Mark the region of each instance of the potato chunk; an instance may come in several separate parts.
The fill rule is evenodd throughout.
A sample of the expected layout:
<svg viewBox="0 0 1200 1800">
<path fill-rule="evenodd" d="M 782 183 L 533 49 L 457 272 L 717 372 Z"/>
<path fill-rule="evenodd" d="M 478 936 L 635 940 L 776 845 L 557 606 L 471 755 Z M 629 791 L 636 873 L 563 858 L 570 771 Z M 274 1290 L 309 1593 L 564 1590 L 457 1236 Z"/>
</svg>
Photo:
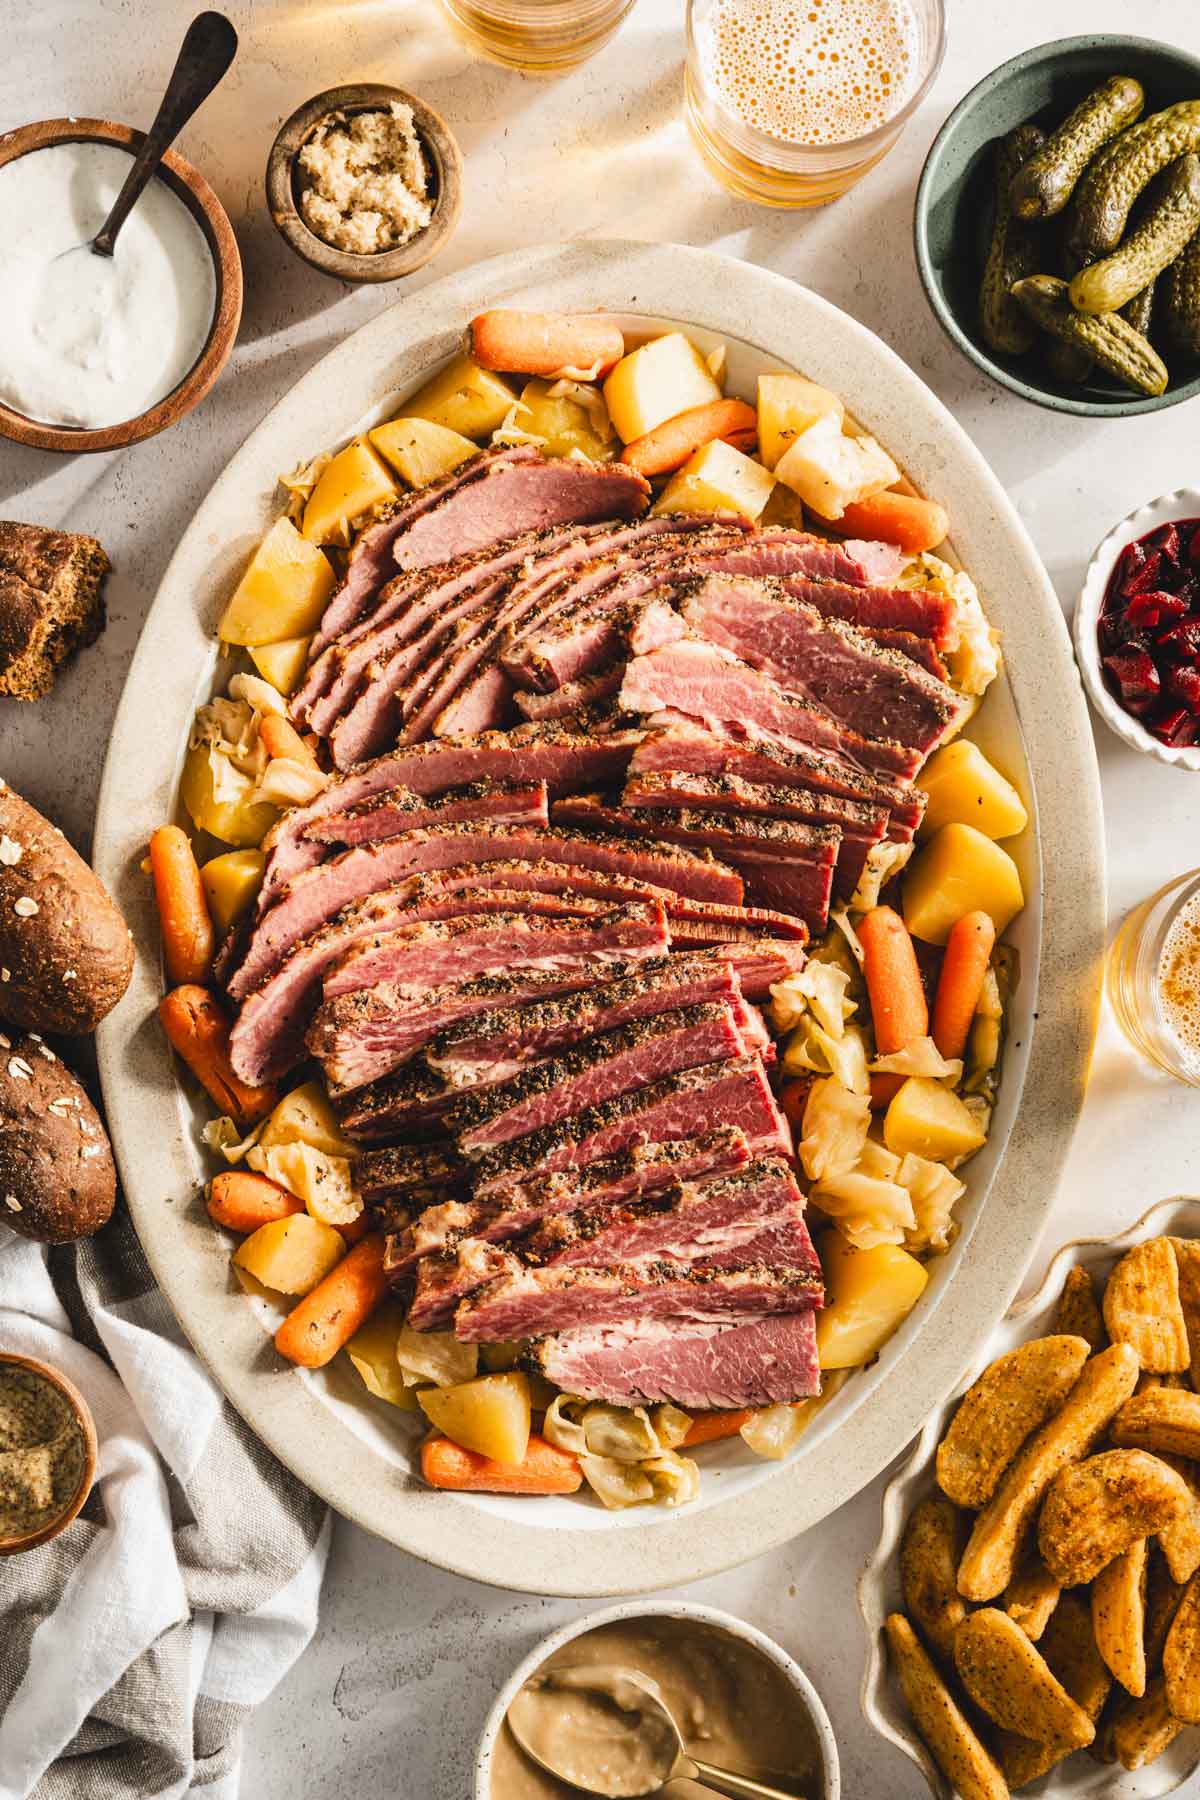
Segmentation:
<svg viewBox="0 0 1200 1800">
<path fill-rule="evenodd" d="M 398 1301 L 385 1301 L 348 1342 L 346 1348 L 350 1361 L 371 1394 L 407 1411 L 416 1411 L 416 1391 L 404 1382 L 396 1355 L 397 1342 L 404 1318 L 403 1309 Z"/>
<path fill-rule="evenodd" d="M 913 1256 L 897 1246 L 884 1244 L 863 1250 L 852 1247 L 836 1230 L 825 1237 L 820 1248 L 826 1286 L 826 1306 L 817 1314 L 816 1331 L 820 1367 L 826 1370 L 858 1367 L 873 1358 L 911 1310 L 927 1284 L 927 1271 Z"/>
<path fill-rule="evenodd" d="M 797 493 L 806 506 L 826 520 L 837 521 L 847 507 L 889 487 L 900 479 L 900 472 L 893 460 L 873 438 L 844 435 L 837 414 L 827 411 L 797 436 L 774 468 L 778 479 Z"/>
<path fill-rule="evenodd" d="M 946 1778 L 950 1789 L 964 1800 L 1007 1800 L 1008 1788 L 1000 1772 L 903 1614 L 893 1613 L 884 1621 L 890 1661 L 921 1737 Z"/>
<path fill-rule="evenodd" d="M 798 375 L 771 373 L 759 376 L 757 386 L 759 446 L 764 464 L 772 470 L 797 437 L 820 418 L 827 415 L 835 415 L 840 432 L 844 418 L 844 404 L 838 396 L 829 390 Z"/>
<path fill-rule="evenodd" d="M 351 1158 L 357 1154 L 356 1146 L 341 1133 L 327 1094 L 319 1081 L 309 1081 L 291 1091 L 274 1108 L 258 1141 L 261 1148 L 300 1142 L 331 1156 Z"/>
<path fill-rule="evenodd" d="M 925 942 L 943 946 L 953 925 L 967 913 L 979 909 L 990 914 L 999 937 L 1025 903 L 1019 872 L 1011 857 L 983 833 L 968 824 L 952 823 L 943 826 L 912 862 L 904 875 L 902 911 L 910 933 Z"/>
<path fill-rule="evenodd" d="M 381 460 L 365 440 L 356 440 L 332 458 L 322 472 L 305 506 L 301 529 L 304 538 L 315 544 L 346 542 L 348 524 L 395 495 L 395 484 Z"/>
<path fill-rule="evenodd" d="M 1059 1409 L 1076 1382 L 1089 1353 L 1084 1339 L 1056 1335 L 1032 1340 L 994 1360 L 967 1391 L 938 1450 L 936 1461 L 937 1482 L 945 1494 L 958 1505 L 976 1510 L 990 1501 L 1003 1473 L 1028 1437 Z"/>
<path fill-rule="evenodd" d="M 250 655 L 260 674 L 285 697 L 290 697 L 299 686 L 306 668 L 312 633 L 280 640 L 276 643 L 251 647 Z"/>
<path fill-rule="evenodd" d="M 265 856 L 258 848 L 247 848 L 227 852 L 210 859 L 202 867 L 200 873 L 211 916 L 220 931 L 227 932 L 249 909 L 258 894 L 265 867 Z"/>
<path fill-rule="evenodd" d="M 452 1387 L 432 1388 L 418 1392 L 418 1402 L 435 1427 L 456 1444 L 505 1464 L 520 1464 L 525 1455 L 531 1429 L 531 1408 L 528 1382 L 524 1373 L 512 1372 L 486 1375 Z"/>
<path fill-rule="evenodd" d="M 1113 1342 L 1127 1342 L 1134 1349 L 1144 1370 L 1159 1373 L 1181 1372 L 1190 1368 L 1190 1350 L 1186 1321 L 1180 1299 L 1178 1261 L 1170 1238 L 1158 1238 L 1132 1247 L 1118 1262 L 1110 1274 L 1103 1298 L 1103 1318 Z"/>
<path fill-rule="evenodd" d="M 966 1539 L 965 1519 L 943 1495 L 932 1495 L 919 1502 L 906 1524 L 899 1551 L 899 1566 L 905 1606 L 934 1652 L 948 1661 L 952 1658 L 955 1631 L 968 1612 L 956 1589 L 957 1563 Z"/>
<path fill-rule="evenodd" d="M 970 1697 L 998 1725 L 1036 1742 L 1067 1751 L 1088 1746 L 1095 1736 L 1095 1726 L 1054 1675 L 1042 1655 L 1017 1624 L 998 1608 L 985 1608 L 969 1615 L 955 1634 L 954 1655 L 957 1671 Z"/>
<path fill-rule="evenodd" d="M 908 1077 L 889 1104 L 883 1127 L 885 1144 L 895 1155 L 915 1154 L 939 1163 L 971 1155 L 986 1142 L 986 1134 L 960 1098 L 939 1081 L 925 1077 Z"/>
<path fill-rule="evenodd" d="M 1139 1698 L 1145 1693 L 1147 1680 L 1145 1645 L 1145 1613 L 1149 1541 L 1141 1538 L 1106 1566 L 1096 1578 L 1091 1589 L 1092 1624 L 1095 1642 L 1108 1668 L 1129 1694 Z"/>
<path fill-rule="evenodd" d="M 763 467 L 720 439 L 699 449 L 670 480 L 653 508 L 654 513 L 695 512 L 732 512 L 754 521 L 761 513 L 774 485 L 774 478 Z"/>
<path fill-rule="evenodd" d="M 458 355 L 443 369 L 432 377 L 406 403 L 406 418 L 423 418 L 467 438 L 481 439 L 488 436 L 501 425 L 517 397 L 515 389 L 499 375 L 483 369 L 466 355 Z"/>
<path fill-rule="evenodd" d="M 251 800 L 254 784 L 250 778 L 241 774 L 223 759 L 221 765 L 227 797 L 217 799 L 211 746 L 200 742 L 189 750 L 185 759 L 180 782 L 181 799 L 196 828 L 227 844 L 245 848 L 258 846 L 279 816 L 278 809 L 269 803 Z"/>
<path fill-rule="evenodd" d="M 655 339 L 624 356 L 604 382 L 603 391 L 612 422 L 622 441 L 628 444 L 680 413 L 721 398 L 721 388 L 700 351 L 685 335 L 676 332 Z"/>
<path fill-rule="evenodd" d="M 1103 1452 L 1059 1470 L 1048 1488 L 1038 1522 L 1038 1544 L 1046 1565 L 1066 1588 L 1092 1581 L 1109 1563 L 1137 1541 L 1155 1533 L 1190 1511 L 1192 1496 L 1181 1476 L 1159 1459 L 1139 1450 L 1118 1449 Z"/>
<path fill-rule="evenodd" d="M 373 429 L 367 435 L 372 446 L 407 484 L 415 488 L 420 488 L 451 473 L 463 463 L 479 453 L 478 446 L 458 432 L 426 419 L 405 417 L 394 420 Z"/>
<path fill-rule="evenodd" d="M 923 769 L 916 784 L 927 794 L 927 806 L 921 829 L 927 838 L 949 823 L 969 824 L 993 841 L 1015 835 L 1026 829 L 1028 814 L 1015 787 L 989 762 L 975 742 L 962 737 L 936 751 Z"/>
<path fill-rule="evenodd" d="M 222 615 L 217 631 L 223 642 L 249 646 L 265 645 L 314 631 L 335 585 L 334 571 L 323 551 L 300 534 L 290 520 L 281 516 L 264 537 Z"/>
<path fill-rule="evenodd" d="M 305 1213 L 298 1213 L 262 1226 L 243 1241 L 234 1254 L 233 1261 L 269 1289 L 290 1295 L 305 1296 L 328 1274 L 346 1252 L 346 1243 L 338 1231 Z"/>
</svg>

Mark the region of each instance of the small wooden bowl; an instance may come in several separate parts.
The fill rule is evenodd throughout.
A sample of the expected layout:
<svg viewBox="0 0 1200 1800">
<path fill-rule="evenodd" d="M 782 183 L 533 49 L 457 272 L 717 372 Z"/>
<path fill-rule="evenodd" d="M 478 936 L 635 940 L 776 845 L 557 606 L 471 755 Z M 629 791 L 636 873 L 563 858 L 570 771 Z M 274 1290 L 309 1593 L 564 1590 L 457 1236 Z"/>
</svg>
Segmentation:
<svg viewBox="0 0 1200 1800">
<path fill-rule="evenodd" d="M 45 1525 L 33 1531 L 0 1537 L 0 1556 L 12 1555 L 38 1546 L 57 1536 L 78 1514 L 90 1492 L 94 1481 L 97 1458 L 97 1436 L 93 1417 L 85 1398 L 68 1378 L 52 1366 L 38 1360 L 14 1354 L 0 1353 L 0 1364 L 25 1369 L 44 1379 L 58 1390 L 66 1400 L 77 1418 L 84 1435 L 84 1465 L 77 1491 L 61 1512 Z"/>
<path fill-rule="evenodd" d="M 212 256 L 216 288 L 213 320 L 204 348 L 189 372 L 169 394 L 139 416 L 112 426 L 95 429 L 64 427 L 37 422 L 0 402 L 0 435 L 32 447 L 70 454 L 123 449 L 158 434 L 189 412 L 212 388 L 231 354 L 241 318 L 243 285 L 240 255 L 230 222 L 218 198 L 198 171 L 177 153 L 167 151 L 157 173 L 187 207 L 201 229 Z M 136 154 L 146 134 L 113 121 L 78 118 L 61 118 L 32 124 L 0 136 L 0 167 L 27 153 L 64 143 L 86 141 L 104 142 Z"/>
<path fill-rule="evenodd" d="M 346 282 L 387 282 L 410 275 L 428 263 L 447 242 L 457 223 L 462 201 L 462 156 L 455 138 L 441 117 L 415 95 L 385 84 L 358 83 L 327 89 L 296 110 L 281 127 L 269 155 L 266 179 L 267 197 L 272 220 L 291 249 L 317 270 Z M 298 151 L 330 113 L 351 114 L 385 109 L 394 101 L 408 105 L 429 166 L 433 209 L 430 223 L 405 244 L 389 251 L 363 254 L 340 251 L 313 233 L 298 209 Z"/>
</svg>

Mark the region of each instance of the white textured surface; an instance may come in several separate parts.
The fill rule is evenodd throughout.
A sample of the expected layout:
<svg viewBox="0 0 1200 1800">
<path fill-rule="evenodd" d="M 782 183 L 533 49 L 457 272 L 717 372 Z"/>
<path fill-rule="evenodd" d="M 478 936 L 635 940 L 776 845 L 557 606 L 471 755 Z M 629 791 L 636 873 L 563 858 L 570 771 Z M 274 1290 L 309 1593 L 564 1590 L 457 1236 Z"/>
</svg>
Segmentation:
<svg viewBox="0 0 1200 1800">
<path fill-rule="evenodd" d="M 917 286 L 910 245 L 911 192 L 928 143 L 953 104 L 974 81 L 1024 46 L 1077 31 L 1135 29 L 1200 50 L 1200 14 L 1176 0 L 1098 0 L 1009 0 L 1003 8 L 951 0 L 951 48 L 936 88 L 897 149 L 847 200 L 813 216 L 770 213 L 728 199 L 699 169 L 679 117 L 682 0 L 642 0 L 623 31 L 588 67 L 553 83 L 532 82 L 472 60 L 451 37 L 433 0 L 261 0 L 229 8 L 243 38 L 236 72 L 181 141 L 229 207 L 242 245 L 249 297 L 239 350 L 214 395 L 174 433 L 118 457 L 71 462 L 0 446 L 0 512 L 99 533 L 117 564 L 107 635 L 36 709 L 0 702 L 0 767 L 85 848 L 110 720 L 145 609 L 182 526 L 245 432 L 322 351 L 393 298 L 388 291 L 342 290 L 286 255 L 262 207 L 262 170 L 276 123 L 317 88 L 348 79 L 388 79 L 417 90 L 448 117 L 467 154 L 466 205 L 458 234 L 429 277 L 497 251 L 574 232 L 670 239 L 715 246 L 803 279 L 880 333 L 926 378 L 975 438 L 1015 498 L 1068 609 L 1096 540 L 1134 505 L 1195 478 L 1195 406 L 1139 420 L 1090 423 L 1038 411 L 984 383 L 940 336 Z M 245 1791 L 256 1800 L 291 1800 L 299 1779 L 312 1800 L 355 1792 L 464 1800 L 474 1738 L 497 1685 L 538 1634 L 580 1610 L 570 1602 L 523 1601 L 428 1570 L 345 1526 L 337 1534 L 320 1636 L 282 1691 L 262 1710 L 251 1733 Z M 779 1638 L 812 1673 L 829 1705 L 842 1746 L 844 1790 L 862 1800 L 921 1800 L 924 1783 L 859 1721 L 856 1695 L 862 1660 L 852 1587 L 878 1528 L 878 1495 L 871 1492 L 787 1550 L 687 1591 L 742 1614 Z M 34 10 L 10 3 L 0 91 L 0 129 L 67 111 L 147 122 L 193 6 L 181 0 L 49 0 Z M 1200 1188 L 1200 1153 L 1191 1094 L 1138 1063 L 1108 1020 L 1101 1031 L 1085 1120 L 1048 1242 L 1128 1224 L 1156 1197 Z M 1101 729 L 1113 918 L 1197 857 L 1200 783 L 1137 756 Z"/>
</svg>

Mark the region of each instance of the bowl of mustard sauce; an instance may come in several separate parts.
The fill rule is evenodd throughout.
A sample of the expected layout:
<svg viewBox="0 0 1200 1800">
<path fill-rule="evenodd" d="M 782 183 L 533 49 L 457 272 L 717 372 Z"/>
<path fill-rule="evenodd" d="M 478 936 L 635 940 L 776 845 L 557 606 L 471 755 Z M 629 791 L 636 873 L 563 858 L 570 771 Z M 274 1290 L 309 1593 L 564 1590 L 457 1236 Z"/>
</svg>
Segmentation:
<svg viewBox="0 0 1200 1800">
<path fill-rule="evenodd" d="M 754 1627 L 719 1609 L 686 1602 L 628 1602 L 587 1615 L 549 1635 L 526 1657 L 500 1691 L 485 1724 L 476 1765 L 474 1800 L 579 1800 L 579 1790 L 545 1771 L 524 1752 L 509 1723 L 509 1708 L 536 1676 L 547 1741 L 561 1744 L 564 1732 L 574 1737 L 576 1767 L 586 1775 L 594 1743 L 597 1758 L 605 1754 L 604 1704 L 610 1699 L 609 1675 L 614 1668 L 623 1668 L 659 1690 L 691 1756 L 806 1800 L 839 1800 L 840 1782 L 836 1741 L 825 1709 L 810 1679 L 780 1646 Z M 710 1791 L 684 1779 L 671 1783 L 670 1794 L 684 1800 Z M 593 1708 L 586 1678 L 590 1669 L 597 1677 Z"/>
</svg>

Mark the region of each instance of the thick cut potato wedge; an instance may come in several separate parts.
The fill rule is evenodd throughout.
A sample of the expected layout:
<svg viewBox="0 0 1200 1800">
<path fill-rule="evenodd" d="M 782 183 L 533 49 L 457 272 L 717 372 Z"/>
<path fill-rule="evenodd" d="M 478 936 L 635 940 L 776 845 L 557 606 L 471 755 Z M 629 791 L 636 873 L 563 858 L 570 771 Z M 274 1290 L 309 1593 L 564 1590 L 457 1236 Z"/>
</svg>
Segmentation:
<svg viewBox="0 0 1200 1800">
<path fill-rule="evenodd" d="M 1051 1336 L 1033 1340 L 996 1359 L 978 1378 L 965 1395 L 935 1456 L 937 1480 L 944 1493 L 957 1505 L 975 1510 L 989 1502 L 1004 1472 L 1029 1436 L 1060 1408 L 1077 1381 L 1088 1356 L 1088 1346 L 1082 1338 Z"/>
<path fill-rule="evenodd" d="M 900 478 L 900 471 L 890 456 L 873 438 L 844 435 L 837 415 L 828 411 L 820 416 L 796 437 L 774 467 L 778 479 L 798 494 L 805 505 L 825 520 L 836 522 L 847 507 L 893 486 Z"/>
<path fill-rule="evenodd" d="M 288 518 L 280 517 L 265 535 L 218 623 L 218 635 L 224 642 L 248 646 L 259 646 L 313 632 L 335 585 L 334 571 L 323 551 L 300 534 Z"/>
<path fill-rule="evenodd" d="M 986 1134 L 959 1097 L 939 1081 L 927 1077 L 909 1076 L 890 1102 L 884 1120 L 883 1134 L 887 1149 L 902 1157 L 910 1153 L 941 1163 L 968 1156 L 986 1143 Z"/>
<path fill-rule="evenodd" d="M 265 856 L 260 850 L 252 848 L 227 852 L 210 859 L 201 868 L 201 879 L 213 922 L 222 933 L 227 932 L 252 906 L 260 888 L 265 867 Z"/>
<path fill-rule="evenodd" d="M 346 542 L 349 524 L 383 502 L 395 497 L 395 483 L 380 458 L 365 440 L 356 440 L 334 456 L 322 472 L 305 506 L 301 528 L 302 537 L 315 544 Z"/>
<path fill-rule="evenodd" d="M 1038 1648 L 1057 1681 L 1095 1725 L 1099 1719 L 1112 1686 L 1112 1678 L 1095 1645 L 1086 1597 L 1070 1591 L 1063 1594 L 1048 1622 Z M 1062 1749 L 1038 1744 L 1013 1732 L 998 1731 L 995 1752 L 1011 1788 L 1027 1786 L 1057 1764 L 1068 1752 Z"/>
<path fill-rule="evenodd" d="M 260 674 L 286 698 L 291 696 L 299 686 L 307 667 L 308 653 L 312 638 L 312 633 L 281 640 L 273 644 L 251 646 L 250 656 Z"/>
<path fill-rule="evenodd" d="M 929 944 L 944 945 L 953 925 L 967 913 L 980 909 L 990 916 L 999 937 L 1025 904 L 1018 868 L 1005 851 L 973 826 L 952 822 L 942 827 L 909 865 L 903 879 L 903 916 L 911 934 Z"/>
<path fill-rule="evenodd" d="M 1188 1370 L 1191 1357 L 1186 1322 L 1180 1300 L 1178 1266 L 1175 1249 L 1170 1238 L 1159 1238 L 1135 1246 L 1120 1259 L 1109 1276 L 1103 1299 L 1103 1316 L 1112 1342 L 1128 1342 L 1138 1355 L 1142 1369 L 1159 1374 Z"/>
<path fill-rule="evenodd" d="M 1112 1441 L 1117 1446 L 1139 1448 L 1158 1454 L 1164 1453 L 1190 1459 L 1200 1458 L 1200 1396 L 1188 1389 L 1156 1385 L 1144 1388 L 1123 1405 L 1113 1422 L 1111 1433 Z"/>
<path fill-rule="evenodd" d="M 458 432 L 426 419 L 404 417 L 375 428 L 367 434 L 370 444 L 408 485 L 418 489 L 444 477 L 479 452 L 478 446 Z"/>
<path fill-rule="evenodd" d="M 1003 1600 L 1004 1610 L 1034 1643 L 1040 1640 L 1061 1596 L 1061 1587 L 1042 1562 L 1034 1544 L 1029 1544 L 1022 1555 L 1012 1579 L 1005 1590 Z"/>
<path fill-rule="evenodd" d="M 1057 1333 L 1077 1336 L 1086 1340 L 1093 1352 L 1103 1349 L 1108 1344 L 1108 1338 L 1090 1274 L 1081 1266 L 1075 1265 L 1068 1271 L 1056 1311 L 1055 1328 Z"/>
<path fill-rule="evenodd" d="M 854 1248 L 835 1230 L 822 1239 L 821 1254 L 826 1286 L 826 1304 L 817 1316 L 816 1331 L 820 1368 L 827 1370 L 859 1367 L 874 1357 L 909 1313 L 926 1286 L 928 1273 L 918 1260 L 899 1247 L 886 1244 L 863 1250 Z"/>
<path fill-rule="evenodd" d="M 954 1646 L 955 1666 L 968 1694 L 995 1723 L 1035 1742 L 1066 1751 L 1086 1747 L 1095 1737 L 1094 1725 L 1054 1675 L 1042 1655 L 1017 1624 L 998 1608 L 985 1608 L 969 1615 L 956 1632 Z"/>
<path fill-rule="evenodd" d="M 953 1792 L 964 1800 L 1007 1800 L 1009 1790 L 1000 1771 L 968 1721 L 904 1615 L 895 1612 L 884 1623 L 891 1663 L 918 1731 Z"/>
<path fill-rule="evenodd" d="M 840 398 L 829 390 L 798 375 L 772 372 L 758 377 L 757 396 L 759 446 L 764 465 L 773 470 L 782 456 L 796 439 L 822 416 L 835 415 L 840 432 L 846 408 Z"/>
<path fill-rule="evenodd" d="M 453 1387 L 433 1388 L 418 1391 L 418 1402 L 435 1427 L 460 1446 L 506 1464 L 519 1464 L 525 1456 L 531 1428 L 531 1405 L 527 1377 L 518 1371 L 485 1375 Z"/>
<path fill-rule="evenodd" d="M 1091 1591 L 1092 1628 L 1097 1648 L 1114 1677 L 1129 1694 L 1139 1698 L 1145 1693 L 1147 1682 L 1145 1639 L 1145 1616 L 1149 1542 L 1141 1538 L 1106 1566 L 1094 1580 Z"/>
<path fill-rule="evenodd" d="M 347 1251 L 345 1241 L 336 1230 L 305 1213 L 298 1213 L 262 1226 L 243 1241 L 234 1254 L 233 1261 L 266 1287 L 276 1292 L 300 1296 L 306 1295 L 320 1283 Z"/>
<path fill-rule="evenodd" d="M 1159 1452 L 1163 1460 L 1177 1472 L 1185 1482 L 1192 1496 L 1190 1510 L 1158 1535 L 1158 1543 L 1173 1579 L 1180 1585 L 1187 1584 L 1200 1566 L 1200 1474 L 1195 1461 Z"/>
<path fill-rule="evenodd" d="M 1178 1273 L 1179 1298 L 1188 1336 L 1190 1360 L 1188 1374 L 1193 1389 L 1200 1390 L 1200 1241 L 1192 1239 L 1172 1238 L 1171 1242 L 1175 1251 Z"/>
<path fill-rule="evenodd" d="M 405 417 L 426 419 L 466 438 L 482 439 L 491 435 L 503 422 L 517 397 L 515 388 L 499 375 L 483 369 L 468 356 L 459 354 L 407 401 Z"/>
<path fill-rule="evenodd" d="M 1077 1586 L 1090 1581 L 1135 1542 L 1162 1530 L 1189 1510 L 1192 1494 L 1179 1475 L 1159 1459 L 1139 1450 L 1116 1449 L 1100 1453 L 1060 1470 L 1048 1486 L 1038 1523 L 1038 1543 L 1044 1562 L 1065 1587 Z"/>
<path fill-rule="evenodd" d="M 1029 814 L 1012 784 L 992 765 L 973 741 L 961 737 L 934 752 L 916 782 L 928 798 L 921 829 L 922 837 L 930 837 L 948 823 L 969 824 L 993 841 L 1015 835 L 1026 829 Z"/>
<path fill-rule="evenodd" d="M 631 443 L 671 417 L 721 398 L 721 388 L 700 351 L 684 334 L 676 332 L 655 339 L 629 353 L 618 363 L 603 384 L 603 393 L 614 428 L 624 443 Z"/>
<path fill-rule="evenodd" d="M 698 450 L 670 480 L 652 509 L 656 513 L 694 512 L 705 513 L 734 513 L 753 520 L 761 515 L 774 485 L 774 477 L 760 465 L 727 443 L 717 439 Z"/>
<path fill-rule="evenodd" d="M 1163 1666 L 1168 1704 L 1173 1717 L 1187 1724 L 1200 1724 L 1200 1574 L 1189 1582 L 1175 1613 L 1163 1648 Z"/>
<path fill-rule="evenodd" d="M 1113 1721 L 1111 1740 L 1114 1755 L 1125 1770 L 1135 1771 L 1155 1761 L 1171 1744 L 1185 1726 L 1171 1713 L 1164 1681 L 1160 1679 L 1150 1685 L 1142 1698 L 1132 1699 L 1120 1708 Z"/>
<path fill-rule="evenodd" d="M 954 1633 L 968 1612 L 956 1588 L 957 1563 L 966 1539 L 966 1522 L 956 1508 L 941 1495 L 933 1495 L 920 1502 L 909 1518 L 900 1544 L 899 1563 L 904 1603 L 927 1644 L 947 1662 L 952 1661 Z"/>
<path fill-rule="evenodd" d="M 967 1599 L 984 1603 L 1002 1594 L 1011 1580 L 1019 1549 L 1048 1487 L 1059 1471 L 1087 1453 L 1136 1386 L 1139 1371 L 1136 1356 L 1127 1346 L 1117 1345 L 1090 1358 L 1063 1405 L 1025 1444 L 1003 1476 L 990 1501 L 977 1518 L 958 1571 L 959 1592 Z"/>
<path fill-rule="evenodd" d="M 348 1342 L 346 1348 L 349 1359 L 370 1393 L 403 1410 L 416 1411 L 416 1390 L 404 1383 L 396 1355 L 397 1342 L 404 1318 L 403 1307 L 396 1301 L 385 1301 Z"/>
<path fill-rule="evenodd" d="M 180 780 L 181 799 L 196 828 L 227 844 L 244 848 L 257 847 L 280 815 L 278 809 L 267 802 L 252 800 L 253 782 L 230 765 L 224 765 L 224 782 L 235 791 L 230 797 L 217 800 L 210 746 L 201 742 L 187 751 Z"/>
<path fill-rule="evenodd" d="M 316 1081 L 310 1081 L 294 1089 L 281 1100 L 270 1115 L 258 1141 L 261 1148 L 299 1142 L 309 1144 L 315 1149 L 331 1156 L 351 1158 L 357 1154 L 356 1146 L 341 1133 L 332 1106 L 322 1085 Z"/>
</svg>

